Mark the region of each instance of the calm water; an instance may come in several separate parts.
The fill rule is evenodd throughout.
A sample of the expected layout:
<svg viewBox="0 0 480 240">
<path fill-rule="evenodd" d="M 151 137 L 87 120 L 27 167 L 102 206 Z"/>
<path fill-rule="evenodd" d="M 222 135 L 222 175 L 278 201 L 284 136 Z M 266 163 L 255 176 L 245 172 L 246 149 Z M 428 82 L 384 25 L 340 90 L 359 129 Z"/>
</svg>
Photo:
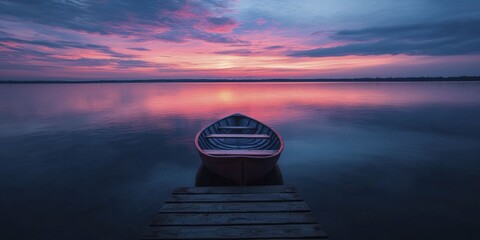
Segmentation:
<svg viewBox="0 0 480 240">
<path fill-rule="evenodd" d="M 296 186 L 314 211 L 318 219 L 332 239 L 480 239 L 479 221 L 480 211 L 480 83 L 370 83 L 240 84 L 96 84 L 0 85 L 0 239 L 138 239 L 171 191 L 178 186 L 193 186 L 200 162 L 193 144 L 194 135 L 203 126 L 221 117 L 237 112 L 249 115 L 273 126 L 284 138 L 286 147 L 279 163 L 286 184 Z"/>
</svg>

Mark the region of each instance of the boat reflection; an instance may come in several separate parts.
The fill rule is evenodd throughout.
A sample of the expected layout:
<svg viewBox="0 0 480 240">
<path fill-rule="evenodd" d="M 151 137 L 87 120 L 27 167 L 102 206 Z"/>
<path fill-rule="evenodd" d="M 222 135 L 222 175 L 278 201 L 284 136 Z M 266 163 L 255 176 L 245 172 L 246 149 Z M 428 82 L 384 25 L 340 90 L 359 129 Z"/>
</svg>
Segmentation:
<svg viewBox="0 0 480 240">
<path fill-rule="evenodd" d="M 222 177 L 209 170 L 204 164 L 202 164 L 198 169 L 196 176 L 195 187 L 217 186 L 238 186 L 242 185 L 241 183 Z M 277 185 L 283 185 L 283 177 L 280 169 L 277 164 L 274 169 L 262 177 L 261 178 L 249 181 L 245 184 L 248 186 Z M 232 169 L 236 171 L 238 169 Z"/>
</svg>

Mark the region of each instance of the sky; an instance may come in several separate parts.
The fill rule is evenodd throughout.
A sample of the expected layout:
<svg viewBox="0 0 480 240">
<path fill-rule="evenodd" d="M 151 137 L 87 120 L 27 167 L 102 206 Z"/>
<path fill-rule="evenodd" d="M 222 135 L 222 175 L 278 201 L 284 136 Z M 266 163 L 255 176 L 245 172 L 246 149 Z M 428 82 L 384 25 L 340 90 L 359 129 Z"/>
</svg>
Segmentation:
<svg viewBox="0 0 480 240">
<path fill-rule="evenodd" d="M 210 79 L 305 78 L 413 77 L 464 76 L 480 75 L 480 1 L 476 0 L 296 0 L 243 0 L 231 1 L 209 0 L 198 1 L 188 0 L 111 0 L 94 1 L 86 0 L 0 0 L 0 80 L 58 80 L 195 79 L 206 78 Z"/>
</svg>

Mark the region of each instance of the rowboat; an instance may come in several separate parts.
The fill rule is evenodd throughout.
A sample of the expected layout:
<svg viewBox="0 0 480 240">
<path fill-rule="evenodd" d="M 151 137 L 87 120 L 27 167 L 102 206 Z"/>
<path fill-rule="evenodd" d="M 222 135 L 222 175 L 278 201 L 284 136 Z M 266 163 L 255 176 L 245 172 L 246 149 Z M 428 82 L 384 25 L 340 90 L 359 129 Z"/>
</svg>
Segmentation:
<svg viewBox="0 0 480 240">
<path fill-rule="evenodd" d="M 237 182 L 246 185 L 247 182 L 260 178 L 274 169 L 284 147 L 284 142 L 280 135 L 270 127 L 252 118 L 241 114 L 237 113 L 221 119 L 211 124 L 198 132 L 195 138 L 195 145 L 204 164 L 211 171 L 223 177 Z"/>
</svg>

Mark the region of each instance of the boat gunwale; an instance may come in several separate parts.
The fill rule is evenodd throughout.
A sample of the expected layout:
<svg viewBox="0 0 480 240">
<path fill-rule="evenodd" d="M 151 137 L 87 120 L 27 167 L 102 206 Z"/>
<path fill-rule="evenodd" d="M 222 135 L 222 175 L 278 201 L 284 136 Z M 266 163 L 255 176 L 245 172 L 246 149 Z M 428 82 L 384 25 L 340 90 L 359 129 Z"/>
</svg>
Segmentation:
<svg viewBox="0 0 480 240">
<path fill-rule="evenodd" d="M 214 158 L 218 158 L 233 159 L 237 158 L 260 159 L 267 159 L 280 155 L 284 148 L 284 143 L 283 139 L 279 133 L 273 128 L 271 126 L 267 125 L 260 121 L 249 116 L 243 114 L 237 113 L 235 113 L 222 118 L 210 124 L 203 128 L 196 134 L 194 143 L 196 148 L 201 154 Z M 215 155 L 207 154 L 199 145 L 199 138 L 202 132 L 203 132 L 208 128 L 220 121 L 234 116 L 240 116 L 238 115 L 248 118 L 252 119 L 256 121 L 266 127 L 270 129 L 278 138 L 280 143 L 280 147 L 279 148 L 276 152 L 275 154 L 262 156 L 240 155 Z"/>
</svg>

